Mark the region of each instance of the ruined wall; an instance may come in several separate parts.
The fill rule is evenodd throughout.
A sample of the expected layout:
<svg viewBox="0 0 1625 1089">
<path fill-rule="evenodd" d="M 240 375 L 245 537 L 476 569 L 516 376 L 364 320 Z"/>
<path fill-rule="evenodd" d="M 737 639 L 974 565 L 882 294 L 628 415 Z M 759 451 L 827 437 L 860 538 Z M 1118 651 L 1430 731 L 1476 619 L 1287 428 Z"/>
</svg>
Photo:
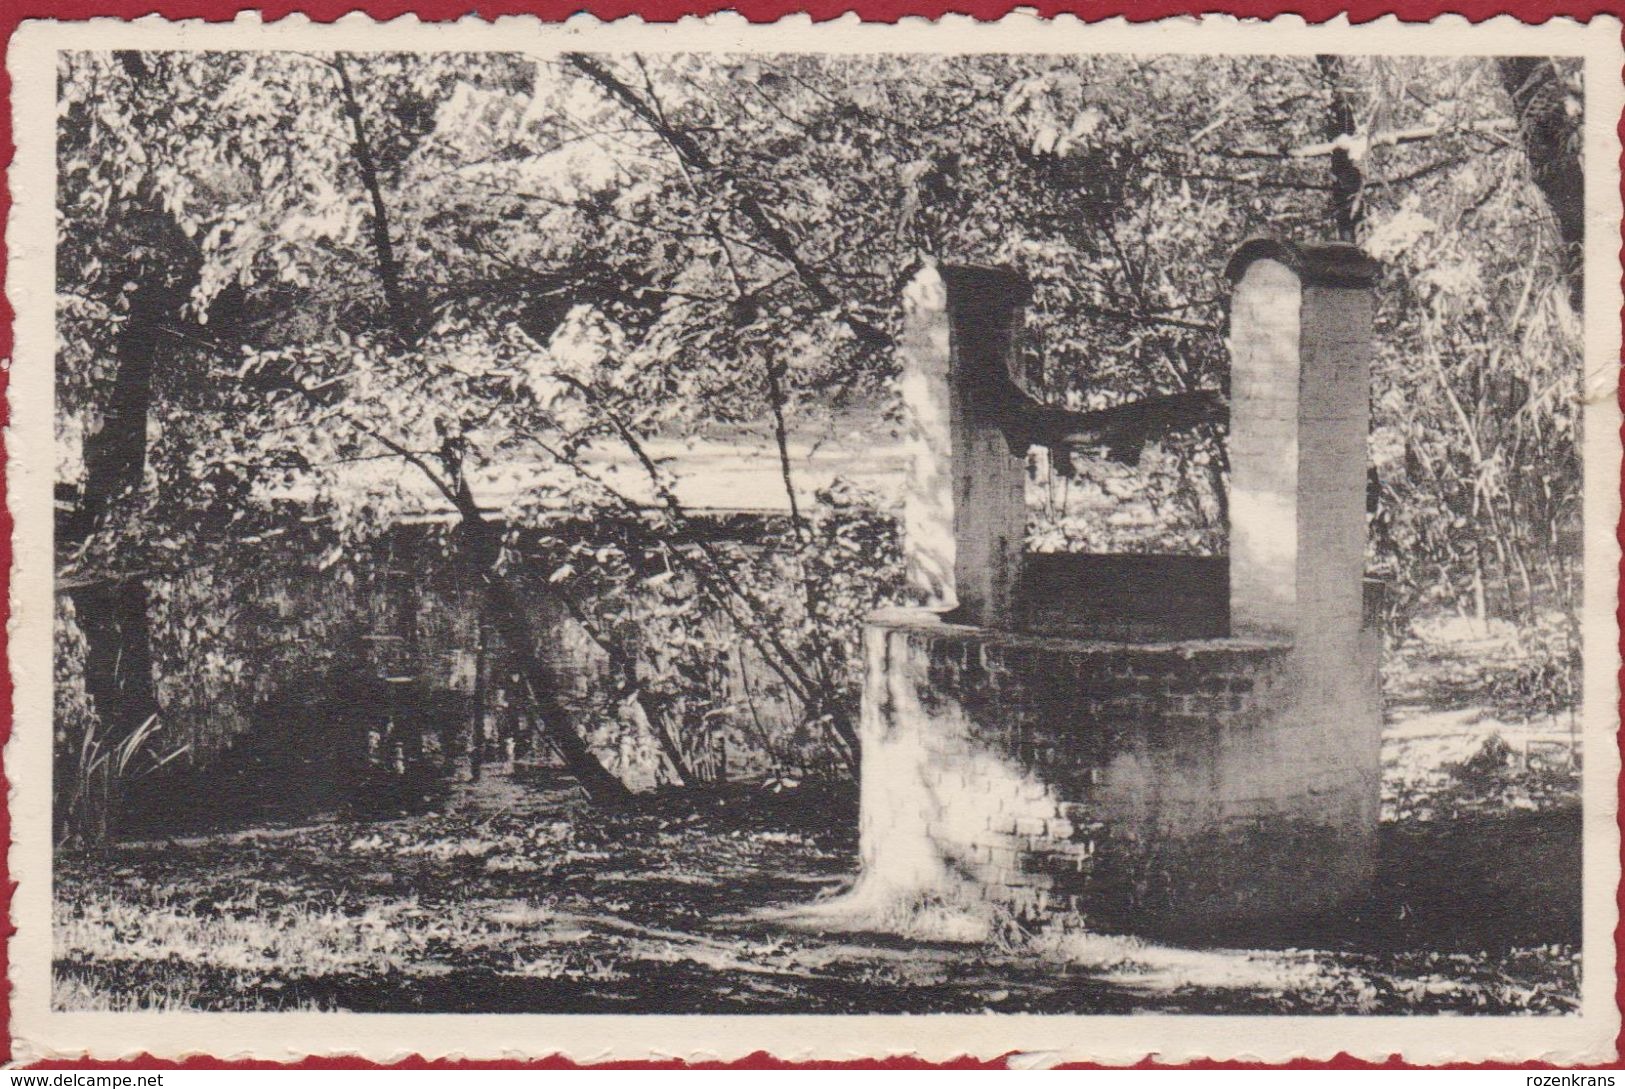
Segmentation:
<svg viewBox="0 0 1625 1089">
<path fill-rule="evenodd" d="M 198 776 L 224 804 L 235 796 L 245 810 L 271 804 L 292 813 L 328 809 L 346 802 L 369 767 L 369 732 L 378 728 L 391 708 L 426 734 L 430 759 L 462 775 L 473 735 L 478 638 L 478 593 L 444 548 L 443 526 L 403 526 L 374 545 L 329 560 L 308 542 L 275 539 L 174 579 L 151 582 L 154 673 L 164 720 L 150 747 L 158 757 L 185 748 L 165 774 Z M 536 653 L 550 663 L 562 686 L 561 701 L 605 763 L 637 790 L 654 786 L 667 772 L 655 740 L 639 723 L 629 725 L 603 651 L 572 621 L 547 580 L 552 566 L 514 571 L 510 581 L 527 606 L 537 638 Z M 763 741 L 792 738 L 799 711 L 777 692 L 771 671 L 744 647 L 715 663 L 724 703 L 738 706 L 738 721 L 706 722 L 723 739 L 716 768 L 737 779 L 766 774 L 785 753 L 765 751 Z M 526 750 L 535 735 L 501 640 L 486 626 L 485 762 L 504 763 L 507 738 L 516 738 L 519 755 L 545 760 L 545 750 Z M 78 623 L 65 596 L 60 596 L 56 622 L 61 634 L 57 744 L 61 758 L 72 763 L 89 719 L 79 664 L 61 646 L 72 647 Z M 391 691 L 383 676 L 412 677 L 412 684 Z M 149 782 L 159 796 L 173 787 L 157 777 Z"/>
<path fill-rule="evenodd" d="M 1009 315 L 1025 301 L 997 271 L 943 272 L 948 292 L 916 290 L 936 283 L 929 269 L 916 278 L 909 322 L 938 332 L 906 344 L 902 364 L 921 389 L 942 381 L 970 411 L 948 415 L 949 443 L 915 436 L 916 481 L 935 489 L 908 499 L 924 515 L 907 521 L 935 535 L 905 541 L 912 569 L 944 573 L 930 609 L 894 610 L 873 617 L 867 632 L 862 738 L 862 894 L 904 899 L 966 891 L 1031 917 L 1072 910 L 1099 926 L 1142 932 L 1211 932 L 1238 922 L 1312 913 L 1349 896 L 1371 878 L 1377 830 L 1380 764 L 1379 640 L 1363 569 L 1366 547 L 1365 472 L 1374 264 L 1353 247 L 1252 240 L 1231 261 L 1230 551 L 1227 557 L 1008 556 L 1001 548 L 1021 521 L 999 490 L 1015 469 L 988 454 L 977 427 L 977 399 L 997 401 L 975 377 L 1009 356 Z M 940 411 L 909 416 L 911 427 L 942 426 Z M 953 509 L 953 539 L 944 543 L 942 509 Z"/>
<path fill-rule="evenodd" d="M 921 269 L 905 289 L 903 330 L 899 345 L 900 382 L 910 453 L 904 517 L 907 580 L 919 599 L 957 607 L 974 622 L 1000 626 L 1012 622 L 1015 590 L 1022 566 L 1026 523 L 1026 450 L 1012 448 L 1000 410 L 977 395 L 984 374 L 1008 369 L 1021 325 L 1020 317 L 1030 291 L 1025 279 L 1006 270 L 929 266 Z"/>
<path fill-rule="evenodd" d="M 1282 641 L 1227 639 L 1133 645 L 1022 635 L 949 624 L 925 610 L 896 610 L 877 616 L 867 633 L 871 670 L 865 696 L 862 834 L 864 870 L 907 894 L 943 889 L 958 880 L 1025 917 L 1077 911 L 1093 926 L 1142 932 L 1185 933 L 1247 920 L 1311 913 L 1346 896 L 1370 878 L 1373 858 L 1377 766 L 1350 755 L 1349 743 L 1379 711 L 1371 701 L 1334 709 L 1305 700 L 1304 659 Z M 1380 641 L 1368 630 L 1347 668 L 1356 686 L 1375 695 Z"/>
<path fill-rule="evenodd" d="M 193 745 L 194 760 L 205 763 L 268 719 L 283 719 L 304 709 L 327 716 L 350 718 L 358 729 L 381 711 L 369 684 L 382 674 L 419 676 L 424 693 L 466 696 L 472 691 L 475 614 L 467 585 L 424 527 L 410 527 L 371 546 L 328 560 L 309 542 L 273 539 L 176 578 L 152 582 L 155 675 L 168 733 Z"/>
</svg>

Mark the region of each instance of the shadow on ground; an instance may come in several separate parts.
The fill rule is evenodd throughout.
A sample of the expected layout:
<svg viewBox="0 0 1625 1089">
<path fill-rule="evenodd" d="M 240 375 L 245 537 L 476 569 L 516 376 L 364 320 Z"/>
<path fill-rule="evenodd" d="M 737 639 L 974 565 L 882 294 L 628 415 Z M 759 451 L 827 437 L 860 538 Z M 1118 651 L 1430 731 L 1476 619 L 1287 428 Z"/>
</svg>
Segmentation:
<svg viewBox="0 0 1625 1089">
<path fill-rule="evenodd" d="M 1332 918 L 1305 920 L 1267 934 L 1209 935 L 1176 947 L 1072 930 L 1006 930 L 995 940 L 963 944 L 793 930 L 749 917 L 756 908 L 807 903 L 845 888 L 855 870 L 854 801 L 848 794 L 739 788 L 704 798 L 658 797 L 629 813 L 609 815 L 581 807 L 567 781 L 492 777 L 463 789 L 438 812 L 374 823 L 348 821 L 126 844 L 104 854 L 59 859 L 56 912 L 56 1002 L 64 1008 L 341 1009 L 364 1011 L 721 1013 L 998 1012 L 1111 1013 L 1162 1011 L 1225 1013 L 1567 1012 L 1578 991 L 1580 820 L 1574 808 L 1386 825 L 1381 877 L 1371 898 Z"/>
</svg>

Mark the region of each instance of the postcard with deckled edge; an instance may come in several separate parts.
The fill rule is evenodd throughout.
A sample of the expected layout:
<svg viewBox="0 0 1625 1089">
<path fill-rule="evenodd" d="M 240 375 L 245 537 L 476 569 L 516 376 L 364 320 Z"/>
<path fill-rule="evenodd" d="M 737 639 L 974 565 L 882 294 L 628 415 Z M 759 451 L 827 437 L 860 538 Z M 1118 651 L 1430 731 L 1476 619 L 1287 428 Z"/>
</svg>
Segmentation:
<svg viewBox="0 0 1625 1089">
<path fill-rule="evenodd" d="M 1616 19 L 1305 25 L 1299 18 L 1080 21 L 903 20 L 461 21 L 25 21 L 8 48 L 15 135 L 5 292 L 17 315 L 6 447 L 14 531 L 9 653 L 17 713 L 6 755 L 12 828 L 11 1030 L 15 1060 L 125 1056 L 654 1059 L 1046 1056 L 1045 1061 L 1372 1059 L 1594 1063 L 1616 1058 L 1620 201 L 1621 27 Z"/>
</svg>

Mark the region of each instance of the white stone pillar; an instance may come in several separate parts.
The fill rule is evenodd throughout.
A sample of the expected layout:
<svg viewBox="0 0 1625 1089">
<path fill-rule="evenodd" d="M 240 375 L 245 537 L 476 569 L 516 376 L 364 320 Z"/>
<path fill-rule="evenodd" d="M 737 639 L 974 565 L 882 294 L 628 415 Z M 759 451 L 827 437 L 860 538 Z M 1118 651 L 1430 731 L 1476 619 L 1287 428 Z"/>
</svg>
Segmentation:
<svg viewBox="0 0 1625 1089">
<path fill-rule="evenodd" d="M 1346 642 L 1351 648 L 1360 631 L 1366 542 L 1366 467 L 1375 263 L 1349 244 L 1297 246 L 1256 240 L 1240 248 L 1228 271 L 1234 287 L 1231 312 L 1230 533 L 1231 629 L 1237 636 L 1274 636 L 1323 647 L 1328 653 Z"/>
<path fill-rule="evenodd" d="M 994 377 L 1009 377 L 1029 290 L 1025 279 L 1007 270 L 954 267 L 921 269 L 905 290 L 903 331 L 899 346 L 903 408 L 911 451 L 904 520 L 906 567 L 910 586 L 928 607 L 955 610 L 954 620 L 991 627 L 1009 627 L 1025 541 L 1025 447 L 1013 448 L 1004 431 L 1008 423 Z"/>
<path fill-rule="evenodd" d="M 903 297 L 903 323 L 898 348 L 902 413 L 909 453 L 905 489 L 903 540 L 907 586 L 927 608 L 950 609 L 958 606 L 955 573 L 956 558 L 949 388 L 950 337 L 946 285 L 936 267 L 926 265 L 906 286 Z"/>
</svg>

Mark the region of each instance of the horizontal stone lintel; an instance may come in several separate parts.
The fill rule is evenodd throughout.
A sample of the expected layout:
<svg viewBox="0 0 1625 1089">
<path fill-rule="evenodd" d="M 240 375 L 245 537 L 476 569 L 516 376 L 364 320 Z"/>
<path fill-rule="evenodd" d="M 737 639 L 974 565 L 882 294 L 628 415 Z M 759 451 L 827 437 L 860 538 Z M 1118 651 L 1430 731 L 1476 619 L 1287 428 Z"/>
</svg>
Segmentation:
<svg viewBox="0 0 1625 1089">
<path fill-rule="evenodd" d="M 1295 243 L 1264 237 L 1247 240 L 1237 251 L 1227 266 L 1226 275 L 1233 283 L 1239 281 L 1249 266 L 1260 260 L 1274 260 L 1292 270 L 1305 284 L 1362 289 L 1372 287 L 1382 267 L 1357 247 L 1346 243 Z"/>
<path fill-rule="evenodd" d="M 865 620 L 868 625 L 887 630 L 916 634 L 934 641 L 971 643 L 978 645 L 1064 653 L 1074 655 L 1129 655 L 1143 660 L 1180 659 L 1241 654 L 1271 655 L 1282 654 L 1293 650 L 1293 641 L 1287 638 L 1259 637 L 1229 637 L 1149 643 L 1136 643 L 1027 633 L 955 623 L 945 619 L 943 612 L 926 608 L 890 607 L 872 612 Z"/>
</svg>

